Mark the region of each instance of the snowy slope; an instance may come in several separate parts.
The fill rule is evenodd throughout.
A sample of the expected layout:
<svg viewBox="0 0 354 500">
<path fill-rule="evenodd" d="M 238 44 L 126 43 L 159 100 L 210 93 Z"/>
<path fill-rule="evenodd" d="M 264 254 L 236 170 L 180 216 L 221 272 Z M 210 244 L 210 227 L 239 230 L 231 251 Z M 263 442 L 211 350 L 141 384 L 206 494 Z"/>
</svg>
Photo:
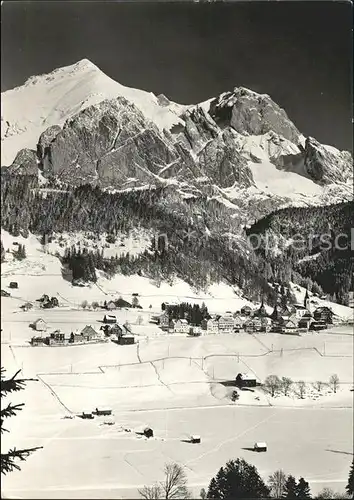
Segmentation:
<svg viewBox="0 0 354 500">
<path fill-rule="evenodd" d="M 40 134 L 50 126 L 64 123 L 67 119 L 88 106 L 98 103 L 105 99 L 123 96 L 137 106 L 149 120 L 153 121 L 161 130 L 165 128 L 169 129 L 173 125 L 182 121 L 177 115 L 183 111 L 184 106 L 173 103 L 161 106 L 155 94 L 123 86 L 111 79 L 86 58 L 75 64 L 58 69 L 49 74 L 32 77 L 23 85 L 14 89 L 2 93 L 1 134 L 1 141 L 2 165 L 10 165 L 17 152 L 23 148 L 35 149 Z"/>
</svg>

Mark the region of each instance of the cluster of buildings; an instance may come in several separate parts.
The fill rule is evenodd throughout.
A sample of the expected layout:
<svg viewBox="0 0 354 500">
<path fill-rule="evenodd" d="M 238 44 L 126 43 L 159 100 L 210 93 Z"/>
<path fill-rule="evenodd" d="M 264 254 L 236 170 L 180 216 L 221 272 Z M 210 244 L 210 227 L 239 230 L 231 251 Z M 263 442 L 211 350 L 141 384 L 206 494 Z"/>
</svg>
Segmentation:
<svg viewBox="0 0 354 500">
<path fill-rule="evenodd" d="M 104 335 L 102 332 L 98 332 L 90 325 L 86 325 L 81 332 L 62 333 L 59 329 L 47 335 L 42 335 L 47 329 L 47 323 L 41 318 L 34 322 L 32 326 L 36 331 L 41 332 L 41 335 L 33 336 L 30 342 L 32 346 L 38 346 L 45 345 L 49 346 L 68 345 L 74 345 L 92 342 L 104 341 Z"/>
<path fill-rule="evenodd" d="M 49 346 L 68 345 L 75 345 L 93 342 L 101 342 L 109 340 L 121 345 L 134 344 L 135 338 L 128 324 L 119 325 L 115 316 L 111 315 L 105 315 L 103 319 L 103 323 L 97 332 L 91 325 L 87 325 L 80 331 L 65 333 L 58 330 L 46 335 L 42 333 L 47 331 L 48 327 L 47 323 L 41 318 L 37 319 L 31 326 L 33 330 L 41 333 L 31 338 L 30 342 L 32 346 L 36 346 L 45 345 Z"/>
<path fill-rule="evenodd" d="M 229 311 L 222 315 L 214 315 L 202 320 L 200 325 L 191 325 L 186 318 L 175 320 L 169 317 L 168 309 L 165 310 L 156 320 L 162 330 L 172 333 L 186 333 L 192 335 L 212 334 L 223 333 L 236 333 L 242 330 L 250 333 L 257 332 L 298 333 L 301 331 L 326 329 L 328 325 L 333 323 L 333 311 L 328 307 L 318 307 L 312 312 L 310 306 L 310 302 L 308 293 L 306 293 L 304 304 L 296 304 L 283 307 L 276 305 L 272 313 L 268 314 L 263 302 L 260 307 L 255 309 L 246 305 L 240 311 L 233 313 Z"/>
<path fill-rule="evenodd" d="M 120 345 L 127 345 L 135 343 L 135 338 L 133 334 L 129 325 L 125 324 L 122 325 L 118 324 L 116 316 L 110 314 L 106 314 L 103 319 L 104 324 L 100 328 L 101 331 L 103 331 L 106 337 L 111 337 L 112 341 Z"/>
</svg>

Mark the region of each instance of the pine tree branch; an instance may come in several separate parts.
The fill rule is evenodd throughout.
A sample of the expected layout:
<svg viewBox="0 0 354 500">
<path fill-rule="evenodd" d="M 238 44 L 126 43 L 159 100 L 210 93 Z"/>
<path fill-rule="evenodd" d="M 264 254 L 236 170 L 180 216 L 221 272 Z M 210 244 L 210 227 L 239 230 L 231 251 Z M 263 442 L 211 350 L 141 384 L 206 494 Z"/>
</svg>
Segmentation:
<svg viewBox="0 0 354 500">
<path fill-rule="evenodd" d="M 16 379 L 16 378 L 21 371 L 21 369 L 16 372 L 11 378 L 5 380 L 5 369 L 1 367 L 1 397 L 5 396 L 8 393 L 17 392 L 24 389 L 26 382 L 31 381 L 38 381 L 38 379 L 29 378 L 29 379 L 20 378 Z"/>
<path fill-rule="evenodd" d="M 24 403 L 13 405 L 10 402 L 7 407 L 2 409 L 1 408 L 0 414 L 1 422 L 1 426 L 0 433 L 7 432 L 9 431 L 3 427 L 4 419 L 16 415 L 16 412 L 21 411 L 23 406 L 24 406 Z"/>
<path fill-rule="evenodd" d="M 41 446 L 39 447 L 35 447 L 33 448 L 16 450 L 15 447 L 12 451 L 11 449 L 6 453 L 1 455 L 1 473 L 5 475 L 5 474 L 13 471 L 14 469 L 21 470 L 20 466 L 15 462 L 16 458 L 24 462 L 28 456 L 35 451 L 44 447 Z"/>
</svg>

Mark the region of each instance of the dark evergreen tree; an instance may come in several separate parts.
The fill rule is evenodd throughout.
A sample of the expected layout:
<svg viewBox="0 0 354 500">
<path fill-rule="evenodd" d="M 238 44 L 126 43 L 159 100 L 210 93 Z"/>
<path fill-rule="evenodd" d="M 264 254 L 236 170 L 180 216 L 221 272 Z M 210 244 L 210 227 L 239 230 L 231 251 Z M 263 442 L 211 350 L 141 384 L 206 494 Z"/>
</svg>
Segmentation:
<svg viewBox="0 0 354 500">
<path fill-rule="evenodd" d="M 297 483 L 295 477 L 291 475 L 289 475 L 286 481 L 285 486 L 285 491 L 283 497 L 283 498 L 292 499 L 296 499 L 297 497 Z"/>
<path fill-rule="evenodd" d="M 5 261 L 5 251 L 2 241 L 1 242 L 1 263 Z"/>
<path fill-rule="evenodd" d="M 296 498 L 300 499 L 301 500 L 311 499 L 311 498 L 309 483 L 303 479 L 301 476 L 296 487 Z"/>
<path fill-rule="evenodd" d="M 354 498 L 354 461 L 353 459 L 351 466 L 349 474 L 348 482 L 346 486 L 346 490 L 349 495 L 353 498 Z"/>
<path fill-rule="evenodd" d="M 1 473 L 4 474 L 11 472 L 15 469 L 20 470 L 17 460 L 24 461 L 33 452 L 41 448 L 42 446 L 38 447 L 23 449 L 18 449 L 14 448 L 5 453 L 1 453 Z M 31 381 L 36 379 L 26 379 L 16 378 L 20 372 L 20 370 L 12 377 L 8 379 L 5 376 L 5 372 L 4 368 L 1 368 L 1 399 L 5 397 L 8 394 L 22 390 L 23 390 L 27 381 Z M 8 430 L 3 427 L 5 418 L 15 416 L 18 411 L 22 410 L 24 403 L 14 405 L 10 403 L 6 406 L 1 404 L 1 434 Z"/>
<path fill-rule="evenodd" d="M 270 318 L 274 321 L 279 321 L 281 317 L 280 313 L 279 313 L 277 304 L 276 304 L 272 313 L 270 316 Z"/>
<path fill-rule="evenodd" d="M 208 491 L 207 498 L 212 499 L 222 499 L 229 500 L 237 498 L 253 498 L 251 499 L 268 498 L 270 491 L 261 478 L 255 466 L 248 464 L 243 458 L 230 461 L 218 471 L 217 475 L 211 480 Z"/>
<path fill-rule="evenodd" d="M 25 246 L 21 244 L 19 244 L 17 250 L 13 252 L 13 255 L 16 260 L 22 260 L 26 258 L 26 253 Z"/>
<path fill-rule="evenodd" d="M 306 292 L 304 300 L 304 306 L 307 307 L 309 300 L 308 288 L 307 290 L 306 288 Z"/>
</svg>

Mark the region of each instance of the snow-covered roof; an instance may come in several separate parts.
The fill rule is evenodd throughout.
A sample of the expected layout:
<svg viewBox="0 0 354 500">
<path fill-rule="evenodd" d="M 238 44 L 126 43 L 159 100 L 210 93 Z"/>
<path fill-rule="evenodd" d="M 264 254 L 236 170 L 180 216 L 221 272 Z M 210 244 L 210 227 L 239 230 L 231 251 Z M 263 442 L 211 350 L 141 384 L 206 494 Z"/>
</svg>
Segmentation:
<svg viewBox="0 0 354 500">
<path fill-rule="evenodd" d="M 191 439 L 194 440 L 201 439 L 199 435 L 191 435 Z"/>
<path fill-rule="evenodd" d="M 116 319 L 116 316 L 107 314 L 104 316 L 107 318 L 113 319 Z"/>
<path fill-rule="evenodd" d="M 267 447 L 267 444 L 264 442 L 256 442 L 255 445 L 255 447 L 262 448 Z"/>
<path fill-rule="evenodd" d="M 240 374 L 243 381 L 244 380 L 256 380 L 256 376 L 252 374 L 248 373 L 242 373 Z"/>
<path fill-rule="evenodd" d="M 180 319 L 179 321 L 183 324 L 188 324 L 188 321 L 185 319 Z"/>
</svg>

